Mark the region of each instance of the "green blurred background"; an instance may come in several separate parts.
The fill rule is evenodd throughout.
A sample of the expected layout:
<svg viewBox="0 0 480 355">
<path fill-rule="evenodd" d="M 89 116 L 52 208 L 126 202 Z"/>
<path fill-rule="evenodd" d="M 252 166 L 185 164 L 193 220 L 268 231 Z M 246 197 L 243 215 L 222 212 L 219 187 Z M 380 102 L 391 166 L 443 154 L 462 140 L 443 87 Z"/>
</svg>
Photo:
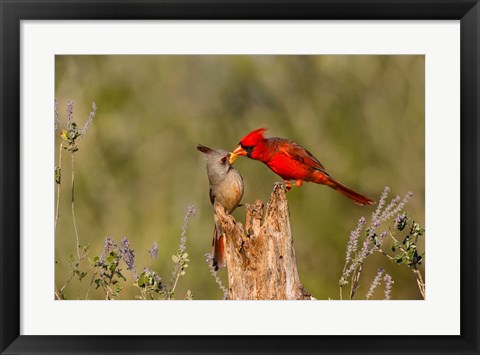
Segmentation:
<svg viewBox="0 0 480 355">
<path fill-rule="evenodd" d="M 98 109 L 92 125 L 75 154 L 75 204 L 80 243 L 90 245 L 90 257 L 100 254 L 107 235 L 119 240 L 127 236 L 136 254 L 137 271 L 149 264 L 148 250 L 155 240 L 159 245 L 159 259 L 151 265 L 168 281 L 173 270 L 172 256 L 178 248 L 185 207 L 193 204 L 199 213 L 189 223 L 187 249 L 191 262 L 186 274 L 179 282 L 175 298 L 182 299 L 188 289 L 193 291 L 196 299 L 222 299 L 222 293 L 209 272 L 203 255 L 210 251 L 213 225 L 213 214 L 208 195 L 208 182 L 202 154 L 196 151 L 197 143 L 232 150 L 244 135 L 256 128 L 268 127 L 268 135 L 293 139 L 313 153 L 332 176 L 353 189 L 378 201 L 384 186 L 390 186 L 393 196 L 413 191 L 414 195 L 406 210 L 420 223 L 424 225 L 425 145 L 425 67 L 424 56 L 270 56 L 248 55 L 226 56 L 84 56 L 56 56 L 55 95 L 63 121 L 68 100 L 74 101 L 74 120 L 82 127 L 88 117 L 92 102 L 96 102 Z M 338 281 L 342 271 L 349 234 L 361 215 L 369 219 L 375 207 L 357 206 L 337 192 L 324 186 L 307 183 L 288 193 L 291 221 L 300 278 L 306 289 L 318 299 L 338 299 Z M 59 287 L 67 280 L 70 270 L 68 256 L 76 253 L 70 201 L 70 159 L 64 150 L 62 166 L 62 197 L 55 245 L 56 283 Z M 392 299 L 421 299 L 413 274 L 406 266 L 396 266 L 380 255 L 373 255 L 365 264 L 356 298 L 363 300 L 378 267 L 384 267 L 394 280 Z M 252 203 L 258 198 L 266 202 L 278 177 L 261 163 L 240 157 L 235 164 L 243 176 L 245 184 L 244 203 Z M 68 299 L 84 298 L 90 281 L 89 276 L 81 282 L 73 281 L 65 291 Z M 118 299 L 134 299 L 137 289 L 127 286 Z M 233 216 L 243 223 L 246 210 L 238 208 Z M 103 299 L 103 293 L 99 290 L 90 293 L 90 298 Z M 382 298 L 383 291 L 377 290 L 374 298 Z M 221 278 L 226 281 L 226 270 L 220 270 Z M 56 147 L 61 143 L 56 133 Z"/>
</svg>

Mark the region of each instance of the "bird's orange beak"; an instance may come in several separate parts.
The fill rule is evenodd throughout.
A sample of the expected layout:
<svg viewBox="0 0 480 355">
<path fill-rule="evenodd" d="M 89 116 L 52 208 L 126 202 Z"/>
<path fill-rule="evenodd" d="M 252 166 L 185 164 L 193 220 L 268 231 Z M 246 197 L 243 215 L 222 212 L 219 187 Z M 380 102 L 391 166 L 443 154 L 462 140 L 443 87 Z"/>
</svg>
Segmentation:
<svg viewBox="0 0 480 355">
<path fill-rule="evenodd" d="M 230 153 L 229 163 L 232 164 L 233 164 L 238 157 L 239 156 L 246 156 L 247 154 L 247 152 L 239 145 L 234 151 Z"/>
</svg>

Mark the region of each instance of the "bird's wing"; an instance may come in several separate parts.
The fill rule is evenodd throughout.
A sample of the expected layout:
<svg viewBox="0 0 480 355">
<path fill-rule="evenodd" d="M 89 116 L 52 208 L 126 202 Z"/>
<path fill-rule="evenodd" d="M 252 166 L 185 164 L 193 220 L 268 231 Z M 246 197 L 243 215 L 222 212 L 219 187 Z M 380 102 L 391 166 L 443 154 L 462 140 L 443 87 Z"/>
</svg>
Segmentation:
<svg viewBox="0 0 480 355">
<path fill-rule="evenodd" d="M 289 144 L 282 144 L 279 149 L 285 154 L 292 158 L 313 168 L 320 171 L 325 174 L 329 175 L 324 167 L 317 158 L 313 156 L 310 152 L 295 142 L 289 140 Z"/>
<path fill-rule="evenodd" d="M 213 193 L 211 188 L 210 187 L 209 194 L 210 200 L 212 205 L 214 205 L 215 199 L 215 197 Z"/>
</svg>

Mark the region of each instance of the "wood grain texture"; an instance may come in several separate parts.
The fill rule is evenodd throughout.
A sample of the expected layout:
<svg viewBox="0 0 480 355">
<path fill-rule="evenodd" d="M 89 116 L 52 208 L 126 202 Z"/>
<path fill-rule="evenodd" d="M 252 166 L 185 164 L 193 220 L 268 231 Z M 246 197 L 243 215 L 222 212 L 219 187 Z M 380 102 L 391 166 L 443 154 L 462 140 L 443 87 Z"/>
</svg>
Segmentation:
<svg viewBox="0 0 480 355">
<path fill-rule="evenodd" d="M 217 218 L 226 237 L 226 263 L 228 272 L 229 292 L 229 300 L 308 300 L 313 299 L 309 293 L 305 291 L 299 279 L 289 217 L 289 210 L 283 183 L 275 183 L 273 190 L 265 212 L 263 202 L 258 200 L 253 204 L 246 204 L 246 219 L 245 228 L 217 205 L 216 210 Z"/>
</svg>

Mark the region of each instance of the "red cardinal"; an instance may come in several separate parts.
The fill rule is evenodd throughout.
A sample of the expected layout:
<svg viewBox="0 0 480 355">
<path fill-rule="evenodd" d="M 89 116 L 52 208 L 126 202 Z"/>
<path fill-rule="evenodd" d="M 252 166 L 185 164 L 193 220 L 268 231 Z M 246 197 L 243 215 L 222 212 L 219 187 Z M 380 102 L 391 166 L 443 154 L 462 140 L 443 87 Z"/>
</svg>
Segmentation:
<svg viewBox="0 0 480 355">
<path fill-rule="evenodd" d="M 274 172 L 284 179 L 286 185 L 287 191 L 291 189 L 291 184 L 290 180 L 296 180 L 296 186 L 301 186 L 304 181 L 312 182 L 326 185 L 340 192 L 360 205 L 371 205 L 375 203 L 373 200 L 361 195 L 335 180 L 328 174 L 322 164 L 307 150 L 292 140 L 281 138 L 264 138 L 265 128 L 260 128 L 250 133 L 241 139 L 239 145 L 230 156 L 230 163 L 234 162 L 237 156 L 246 156 L 252 159 L 260 161 L 264 163 Z"/>
</svg>

